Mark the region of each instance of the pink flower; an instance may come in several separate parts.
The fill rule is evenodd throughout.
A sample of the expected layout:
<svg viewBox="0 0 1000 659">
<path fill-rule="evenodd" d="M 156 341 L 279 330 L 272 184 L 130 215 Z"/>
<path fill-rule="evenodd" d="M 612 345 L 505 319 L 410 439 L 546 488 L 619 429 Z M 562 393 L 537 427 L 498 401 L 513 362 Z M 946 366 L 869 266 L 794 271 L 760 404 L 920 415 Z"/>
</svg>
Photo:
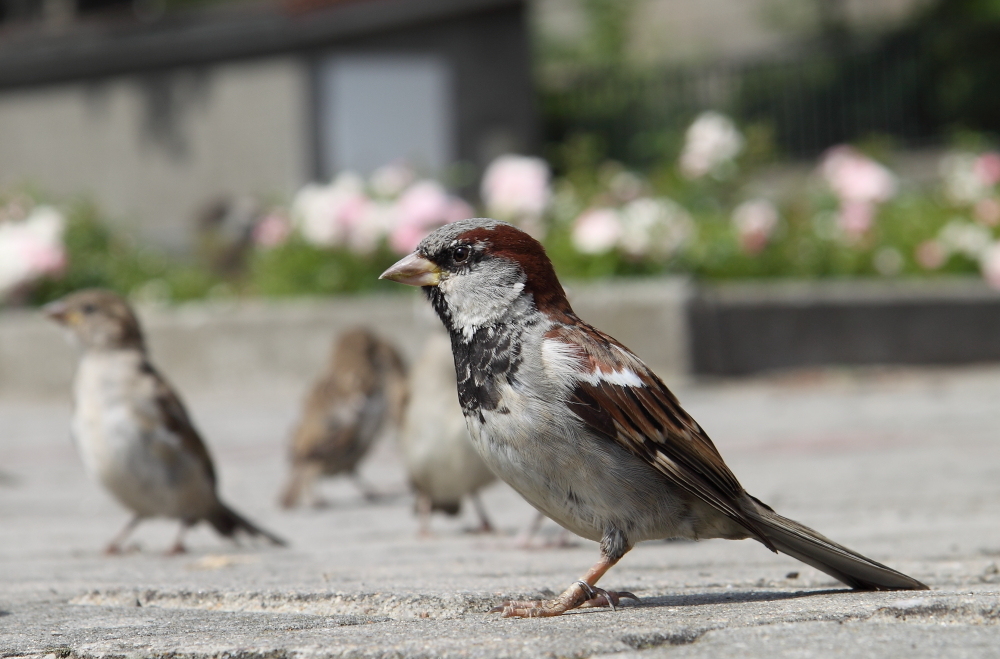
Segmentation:
<svg viewBox="0 0 1000 659">
<path fill-rule="evenodd" d="M 550 172 L 547 163 L 540 158 L 507 154 L 497 158 L 486 168 L 481 185 L 481 195 L 487 211 L 493 216 L 517 223 L 525 218 L 539 218 L 544 212 L 552 195 L 549 186 Z"/>
<path fill-rule="evenodd" d="M 409 187 L 399 199 L 394 209 L 395 223 L 389 238 L 390 248 L 399 253 L 410 253 L 426 235 L 439 226 L 473 216 L 475 211 L 462 200 L 448 194 L 441 184 L 431 180 L 421 180 Z"/>
<path fill-rule="evenodd" d="M 65 220 L 60 212 L 50 206 L 36 206 L 24 220 L 0 222 L 0 297 L 20 286 L 46 275 L 60 272 L 66 266 L 66 253 L 62 242 Z"/>
<path fill-rule="evenodd" d="M 849 238 L 855 239 L 861 237 L 871 228 L 875 214 L 875 205 L 868 201 L 855 201 L 843 202 L 838 217 L 839 226 Z"/>
<path fill-rule="evenodd" d="M 750 254 L 756 254 L 763 250 L 770 238 L 778 223 L 779 217 L 778 211 L 770 201 L 763 199 L 756 199 L 742 203 L 734 209 L 731 220 L 739 238 L 743 250 Z"/>
<path fill-rule="evenodd" d="M 989 249 L 985 251 L 980 261 L 981 271 L 986 282 L 992 287 L 996 289 L 1000 289 L 1000 243 L 994 243 Z"/>
<path fill-rule="evenodd" d="M 264 248 L 271 248 L 283 244 L 287 239 L 291 231 L 291 228 L 287 218 L 283 213 L 276 211 L 271 211 L 254 226 L 252 237 L 255 244 Z"/>
<path fill-rule="evenodd" d="M 616 211 L 609 208 L 593 208 L 586 211 L 576 219 L 571 235 L 573 243 L 577 250 L 585 254 L 599 254 L 611 250 L 617 243 L 622 234 L 622 227 L 620 219 Z"/>
<path fill-rule="evenodd" d="M 946 247 L 936 240 L 927 240 L 916 247 L 914 257 L 917 263 L 923 268 L 927 270 L 936 270 L 943 266 L 947 260 L 949 254 Z"/>
<path fill-rule="evenodd" d="M 985 187 L 991 187 L 1000 182 L 1000 153 L 994 152 L 986 152 L 978 156 L 973 165 L 973 170 L 980 183 Z"/>
<path fill-rule="evenodd" d="M 988 197 L 977 201 L 973 209 L 973 215 L 976 221 L 983 226 L 992 227 L 1000 223 L 1000 200 L 996 197 Z"/>
<path fill-rule="evenodd" d="M 820 165 L 820 171 L 833 192 L 840 200 L 842 204 L 853 202 L 880 203 L 886 201 L 895 195 L 897 188 L 896 178 L 888 169 L 850 146 L 841 145 L 830 148 L 823 156 Z"/>
</svg>

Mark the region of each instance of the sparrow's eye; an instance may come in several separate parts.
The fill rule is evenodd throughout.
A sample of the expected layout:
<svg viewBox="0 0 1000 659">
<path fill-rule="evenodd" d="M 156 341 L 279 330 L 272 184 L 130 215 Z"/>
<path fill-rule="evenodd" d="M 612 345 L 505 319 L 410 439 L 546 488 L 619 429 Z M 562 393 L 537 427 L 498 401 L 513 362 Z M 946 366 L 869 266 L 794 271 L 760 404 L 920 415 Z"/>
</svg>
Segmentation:
<svg viewBox="0 0 1000 659">
<path fill-rule="evenodd" d="M 97 309 L 95 305 L 89 303 L 82 306 L 82 311 L 86 314 L 90 314 L 95 313 Z"/>
<path fill-rule="evenodd" d="M 471 250 L 468 246 L 460 245 L 455 247 L 452 253 L 452 259 L 454 263 L 458 264 L 466 262 L 471 254 Z"/>
</svg>

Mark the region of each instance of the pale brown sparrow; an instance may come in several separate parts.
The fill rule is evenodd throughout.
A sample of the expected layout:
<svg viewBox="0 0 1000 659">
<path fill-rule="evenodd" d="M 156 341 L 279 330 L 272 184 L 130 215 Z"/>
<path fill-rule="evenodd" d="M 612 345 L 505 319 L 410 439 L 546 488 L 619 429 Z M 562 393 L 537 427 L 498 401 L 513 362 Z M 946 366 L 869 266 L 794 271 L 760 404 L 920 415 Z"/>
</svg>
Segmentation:
<svg viewBox="0 0 1000 659">
<path fill-rule="evenodd" d="M 170 553 L 184 552 L 183 537 L 186 530 L 201 520 L 209 522 L 221 535 L 232 538 L 239 532 L 262 537 L 279 546 L 285 541 L 244 519 L 221 501 L 216 493 L 216 477 L 210 455 L 179 397 L 149 361 L 141 328 L 133 311 L 124 299 L 111 291 L 93 289 L 76 292 L 46 306 L 43 311 L 53 320 L 67 328 L 83 350 L 75 378 L 72 435 L 88 473 L 135 515 L 105 550 L 114 554 L 141 520 L 152 517 L 178 518 L 182 525 Z"/>
<path fill-rule="evenodd" d="M 323 504 L 314 489 L 320 476 L 350 475 L 368 499 L 376 498 L 378 494 L 357 475 L 356 469 L 375 441 L 385 430 L 398 431 L 408 395 L 405 368 L 402 358 L 394 347 L 367 329 L 355 328 L 345 332 L 336 340 L 325 372 L 313 386 L 305 402 L 301 418 L 290 440 L 291 475 L 281 498 L 282 505 L 287 508 L 295 506 L 303 494 L 307 494 L 315 505 Z"/>
<path fill-rule="evenodd" d="M 455 515 L 459 513 L 462 501 L 466 496 L 471 499 L 480 519 L 480 531 L 488 532 L 493 529 L 477 492 L 496 479 L 473 446 L 455 391 L 456 382 L 450 343 L 448 336 L 438 330 L 428 338 L 421 355 L 411 371 L 411 398 L 399 438 L 399 443 L 411 486 L 416 495 L 416 505 L 422 535 L 430 534 L 430 516 L 433 510 Z"/>
<path fill-rule="evenodd" d="M 580 606 L 614 606 L 622 595 L 594 587 L 603 574 L 639 541 L 658 539 L 754 538 L 771 550 L 784 552 L 858 589 L 926 589 L 924 584 L 848 549 L 777 513 L 745 491 L 702 428 L 685 412 L 661 380 L 626 347 L 577 318 L 540 243 L 508 223 L 487 219 L 471 219 L 441 227 L 422 241 L 415 251 L 383 273 L 382 278 L 422 287 L 451 336 L 460 401 L 475 446 L 491 469 L 540 511 L 576 534 L 601 543 L 601 560 L 557 598 L 547 601 L 510 601 L 495 609 L 505 616 L 552 616 Z"/>
</svg>

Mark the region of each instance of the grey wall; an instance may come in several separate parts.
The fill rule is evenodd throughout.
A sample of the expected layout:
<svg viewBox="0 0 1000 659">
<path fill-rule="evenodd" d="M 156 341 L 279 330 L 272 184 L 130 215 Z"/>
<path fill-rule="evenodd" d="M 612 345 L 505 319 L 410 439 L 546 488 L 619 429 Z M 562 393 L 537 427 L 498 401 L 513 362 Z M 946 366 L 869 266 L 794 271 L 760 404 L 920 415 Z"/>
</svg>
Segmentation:
<svg viewBox="0 0 1000 659">
<path fill-rule="evenodd" d="M 173 248 L 186 247 L 194 217 L 200 209 L 220 195 L 271 194 L 287 196 L 308 179 L 311 159 L 306 137 L 309 114 L 308 69 L 302 57 L 285 56 L 168 70 L 40 87 L 11 88 L 0 91 L 0 190 L 27 183 L 59 196 L 88 195 L 113 220 L 133 224 L 142 235 Z"/>
</svg>

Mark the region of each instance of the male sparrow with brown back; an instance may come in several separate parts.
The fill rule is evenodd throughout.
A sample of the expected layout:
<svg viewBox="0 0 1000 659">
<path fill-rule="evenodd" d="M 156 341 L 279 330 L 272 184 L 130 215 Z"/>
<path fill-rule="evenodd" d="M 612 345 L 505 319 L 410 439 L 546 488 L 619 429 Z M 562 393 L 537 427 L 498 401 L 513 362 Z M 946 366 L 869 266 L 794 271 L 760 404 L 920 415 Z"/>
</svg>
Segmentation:
<svg viewBox="0 0 1000 659">
<path fill-rule="evenodd" d="M 754 538 L 771 550 L 786 553 L 859 590 L 926 589 L 925 584 L 848 549 L 798 523 L 781 516 L 744 490 L 709 438 L 657 376 L 626 347 L 576 317 L 540 243 L 508 223 L 487 219 L 471 219 L 447 225 L 427 236 L 414 251 L 382 274 L 383 278 L 423 288 L 451 337 L 460 401 L 475 446 L 491 469 L 540 511 L 574 533 L 600 543 L 601 559 L 579 580 L 554 599 L 546 601 L 510 601 L 495 609 L 505 616 L 552 616 L 580 606 L 614 606 L 626 593 L 605 592 L 594 584 L 639 541 L 658 539 Z"/>
<path fill-rule="evenodd" d="M 345 331 L 336 341 L 326 371 L 314 385 L 306 400 L 301 419 L 290 440 L 291 475 L 280 501 L 285 508 L 295 507 L 303 493 L 308 493 L 314 505 L 321 505 L 322 501 L 314 490 L 320 476 L 350 475 L 368 499 L 376 498 L 377 494 L 357 476 L 356 467 L 385 428 L 398 431 L 408 395 L 405 366 L 401 357 L 393 346 L 364 327 Z"/>
<path fill-rule="evenodd" d="M 51 319 L 69 329 L 83 350 L 75 378 L 72 434 L 88 474 L 109 490 L 134 516 L 106 548 L 107 553 L 119 553 L 123 542 L 143 518 L 164 517 L 179 519 L 182 525 L 170 553 L 184 552 L 183 535 L 189 527 L 205 519 L 222 535 L 232 538 L 239 532 L 262 537 L 277 545 L 286 544 L 280 538 L 252 524 L 223 503 L 217 495 L 215 470 L 207 449 L 176 393 L 149 361 L 140 324 L 126 300 L 111 291 L 93 289 L 76 292 L 43 308 Z"/>
</svg>

